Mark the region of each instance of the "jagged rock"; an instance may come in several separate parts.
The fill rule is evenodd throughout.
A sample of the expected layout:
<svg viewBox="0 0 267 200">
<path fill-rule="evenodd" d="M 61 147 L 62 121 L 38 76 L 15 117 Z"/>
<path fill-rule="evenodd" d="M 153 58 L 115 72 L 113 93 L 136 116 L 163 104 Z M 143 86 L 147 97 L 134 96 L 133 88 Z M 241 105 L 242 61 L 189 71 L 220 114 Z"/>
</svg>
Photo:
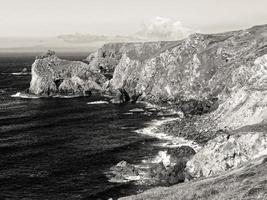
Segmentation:
<svg viewBox="0 0 267 200">
<path fill-rule="evenodd" d="M 158 200 L 195 200 L 202 199 L 200 200 L 230 199 L 240 199 L 244 200 L 261 199 L 261 200 L 266 199 L 267 193 L 267 157 L 261 157 L 248 163 L 240 168 L 227 172 L 221 175 L 186 182 L 182 184 L 177 184 L 171 187 L 158 187 L 148 190 L 143 193 L 138 194 L 133 196 L 118 198 L 121 200 L 151 200 L 149 199 Z"/>
<path fill-rule="evenodd" d="M 170 161 L 171 163 L 175 163 L 182 162 L 180 161 L 186 162 L 190 159 L 191 159 L 192 156 L 196 154 L 195 150 L 191 147 L 187 146 L 183 146 L 173 149 L 169 149 L 167 153 L 170 154 Z"/>
<path fill-rule="evenodd" d="M 116 94 L 114 98 L 112 99 L 112 103 L 117 104 L 121 104 L 126 103 L 130 101 L 130 98 L 128 94 L 124 89 L 120 88 L 121 89 L 118 89 Z"/>
<path fill-rule="evenodd" d="M 85 95 L 92 92 L 102 92 L 101 84 L 105 81 L 105 77 L 97 72 L 91 71 L 89 65 L 82 62 L 76 61 L 69 61 L 61 59 L 56 56 L 54 52 L 49 51 L 45 56 L 39 57 L 36 59 L 32 66 L 32 79 L 30 85 L 30 92 L 35 94 L 40 95 L 52 96 L 58 94 L 64 94 L 71 95 L 76 94 L 81 95 Z"/>
<path fill-rule="evenodd" d="M 185 170 L 187 161 L 195 154 L 195 150 L 188 146 L 182 146 L 175 149 L 169 149 L 166 154 L 171 156 L 170 157 L 169 163 L 166 167 L 163 162 L 157 163 L 154 164 L 149 170 L 148 174 L 149 178 L 154 179 L 155 182 L 170 185 L 177 183 L 179 183 L 185 181 L 186 177 L 186 175 Z"/>
<path fill-rule="evenodd" d="M 202 176 L 206 176 L 204 177 L 215 175 L 223 172 L 237 167 L 246 162 L 267 154 L 267 136 L 266 131 L 247 131 L 239 131 L 238 133 L 232 134 L 223 134 L 218 136 L 214 139 L 209 141 L 191 160 L 187 162 L 187 166 L 186 169 L 189 175 L 193 178 L 197 178 Z"/>
<path fill-rule="evenodd" d="M 211 112 L 217 109 L 218 107 L 218 103 L 217 98 L 213 98 L 211 99 L 199 101 L 194 99 L 191 99 L 187 101 L 181 101 L 180 106 L 181 111 L 183 112 L 185 116 L 192 115 L 200 115 Z"/>
<path fill-rule="evenodd" d="M 183 40 L 168 42 L 128 43 L 106 44 L 90 58 L 90 65 L 101 71 L 111 73 L 112 77 L 109 83 L 109 89 L 114 90 L 121 88 L 125 89 L 130 97 L 140 93 L 140 99 L 158 103 L 169 102 L 175 103 L 180 102 L 186 102 L 185 105 L 180 104 L 187 115 L 205 114 L 215 110 L 215 114 L 210 116 L 209 121 L 214 121 L 217 125 L 218 130 L 227 127 L 230 129 L 244 126 L 253 123 L 259 123 L 266 118 L 266 79 L 267 35 L 266 37 L 267 25 L 262 25 L 245 30 L 216 34 L 194 34 Z M 213 102 L 212 99 L 218 99 Z"/>
<path fill-rule="evenodd" d="M 131 176 L 138 176 L 138 171 L 134 166 L 130 164 L 125 161 L 122 161 L 118 163 L 118 164 L 111 168 L 111 171 L 112 169 L 114 176 L 115 174 L 115 178 L 119 179 L 123 179 Z"/>
<path fill-rule="evenodd" d="M 115 95 L 114 103 L 122 103 L 129 101 L 127 95 L 133 101 L 140 99 L 155 103 L 178 104 L 186 115 L 195 115 L 204 114 L 208 121 L 199 124 L 199 128 L 212 129 L 207 126 L 212 124 L 215 130 L 226 129 L 233 129 L 248 125 L 263 122 L 267 117 L 266 81 L 267 67 L 267 25 L 262 25 L 245 30 L 216 34 L 194 34 L 183 40 L 179 41 L 136 43 L 118 43 L 105 45 L 87 58 L 89 65 L 81 62 L 66 61 L 58 58 L 51 52 L 35 61 L 32 68 L 32 79 L 30 89 L 31 93 L 51 95 L 61 93 L 71 93 L 83 95 L 92 91 L 99 91 Z M 115 92 L 122 88 L 126 92 Z"/>
</svg>

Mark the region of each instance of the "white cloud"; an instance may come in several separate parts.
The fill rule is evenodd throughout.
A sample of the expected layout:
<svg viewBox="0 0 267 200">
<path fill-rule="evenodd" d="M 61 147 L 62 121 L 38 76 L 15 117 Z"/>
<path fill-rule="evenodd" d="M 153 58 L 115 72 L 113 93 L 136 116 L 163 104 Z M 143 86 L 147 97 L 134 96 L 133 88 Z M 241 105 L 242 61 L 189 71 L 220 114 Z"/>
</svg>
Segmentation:
<svg viewBox="0 0 267 200">
<path fill-rule="evenodd" d="M 113 36 L 103 35 L 83 34 L 79 33 L 66 35 L 61 35 L 57 37 L 69 43 L 93 43 L 100 42 L 104 43 L 111 42 L 126 42 L 149 41 L 164 41 L 177 40 L 182 39 L 193 33 L 193 31 L 183 25 L 180 21 L 176 21 L 168 18 L 157 17 L 145 23 L 141 26 L 141 30 L 135 33 L 128 35 L 119 35 Z"/>
<path fill-rule="evenodd" d="M 141 38 L 149 40 L 178 40 L 186 37 L 190 34 L 194 32 L 193 31 L 183 25 L 180 21 L 176 21 L 168 18 L 158 17 L 152 19 L 148 24 L 144 24 L 141 31 L 139 31 L 136 35 Z"/>
</svg>

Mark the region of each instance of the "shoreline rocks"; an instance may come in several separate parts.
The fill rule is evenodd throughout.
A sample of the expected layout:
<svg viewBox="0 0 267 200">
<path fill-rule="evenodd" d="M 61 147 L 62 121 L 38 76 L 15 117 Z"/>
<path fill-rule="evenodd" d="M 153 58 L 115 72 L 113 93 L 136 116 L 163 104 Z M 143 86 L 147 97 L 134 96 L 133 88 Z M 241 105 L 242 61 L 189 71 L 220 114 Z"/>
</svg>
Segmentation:
<svg viewBox="0 0 267 200">
<path fill-rule="evenodd" d="M 250 162 L 257 157 L 267 153 L 266 128 L 261 131 L 240 131 L 249 126 L 262 126 L 267 119 L 267 25 L 253 27 L 249 29 L 217 34 L 194 34 L 183 40 L 166 42 L 128 43 L 109 44 L 105 45 L 95 53 L 90 55 L 87 60 L 89 64 L 77 61 L 67 61 L 56 57 L 54 52 L 50 51 L 46 55 L 37 58 L 32 66 L 32 78 L 29 92 L 39 95 L 53 96 L 59 93 L 84 95 L 103 94 L 111 94 L 113 103 L 124 103 L 139 100 L 165 105 L 183 112 L 184 118 L 178 121 L 171 122 L 162 128 L 176 136 L 181 136 L 195 141 L 203 145 L 203 149 L 195 154 L 191 160 L 183 160 L 172 166 L 165 166 L 163 162 L 156 165 L 151 169 L 150 176 L 156 179 L 160 179 L 169 184 L 181 181 L 185 177 L 184 173 L 185 163 L 189 178 L 195 178 L 211 176 L 242 166 L 246 162 Z M 125 163 L 121 166 L 121 174 L 135 170 Z M 190 156 L 194 153 L 190 151 Z"/>
<path fill-rule="evenodd" d="M 185 170 L 187 161 L 191 159 L 191 158 L 196 152 L 191 147 L 187 146 L 181 146 L 181 147 L 170 149 L 162 155 L 162 159 L 155 163 L 150 164 L 144 168 L 139 166 L 135 166 L 125 161 L 120 162 L 110 169 L 113 175 L 111 179 L 114 182 L 121 182 L 137 180 L 146 182 L 147 184 L 154 185 L 160 185 L 167 186 L 183 182 L 187 179 L 186 171 Z M 158 154 L 163 153 L 162 151 Z"/>
</svg>

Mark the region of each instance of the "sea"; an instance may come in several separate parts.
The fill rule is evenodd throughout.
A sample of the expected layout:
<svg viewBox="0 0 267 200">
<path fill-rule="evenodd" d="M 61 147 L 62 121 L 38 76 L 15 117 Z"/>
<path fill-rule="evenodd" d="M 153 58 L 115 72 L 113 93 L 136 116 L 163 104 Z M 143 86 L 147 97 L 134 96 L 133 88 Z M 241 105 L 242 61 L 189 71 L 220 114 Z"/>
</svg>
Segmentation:
<svg viewBox="0 0 267 200">
<path fill-rule="evenodd" d="M 24 95 L 29 87 L 31 78 L 31 67 L 37 53 L 8 53 L 0 55 L 0 199 L 48 200 L 73 199 L 116 199 L 120 197 L 136 194 L 155 186 L 134 180 L 122 181 L 112 181 L 110 177 L 112 167 L 122 160 L 137 166 L 154 161 L 165 151 L 173 145 L 174 139 L 161 132 L 158 136 L 153 134 L 156 126 L 167 120 L 175 118 L 176 114 L 165 113 L 163 108 L 141 102 L 133 104 L 116 105 L 109 103 L 105 97 L 77 97 L 69 98 L 62 96 L 47 98 L 40 98 Z M 71 60 L 83 60 L 88 54 L 80 53 L 63 53 L 58 55 L 61 58 Z"/>
</svg>

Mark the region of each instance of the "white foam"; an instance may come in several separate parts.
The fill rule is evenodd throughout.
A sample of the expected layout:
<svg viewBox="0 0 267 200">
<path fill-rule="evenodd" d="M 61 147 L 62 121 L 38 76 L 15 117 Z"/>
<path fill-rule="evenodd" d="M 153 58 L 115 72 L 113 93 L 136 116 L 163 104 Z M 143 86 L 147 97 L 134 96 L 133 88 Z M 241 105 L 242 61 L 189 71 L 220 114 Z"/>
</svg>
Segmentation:
<svg viewBox="0 0 267 200">
<path fill-rule="evenodd" d="M 130 112 L 126 112 L 128 113 L 122 113 L 125 115 L 132 115 L 134 113 Z"/>
<path fill-rule="evenodd" d="M 132 112 L 144 112 L 144 110 L 139 108 L 135 108 L 128 111 Z"/>
<path fill-rule="evenodd" d="M 162 146 L 170 148 L 173 148 L 183 146 L 188 146 L 192 147 L 195 151 L 198 151 L 200 148 L 200 146 L 196 143 L 192 141 L 188 140 L 185 139 L 181 137 L 177 137 L 170 135 L 167 134 L 163 132 L 158 131 L 158 127 L 168 122 L 175 121 L 173 120 L 178 120 L 181 118 L 166 118 L 168 119 L 163 118 L 162 120 L 154 120 L 148 124 L 149 125 L 145 128 L 134 131 L 135 132 L 141 134 L 147 135 L 153 137 L 163 140 L 161 143 L 155 144 L 155 146 Z"/>
<path fill-rule="evenodd" d="M 15 93 L 17 94 L 11 95 L 11 97 L 18 98 L 33 99 L 37 99 L 41 97 L 30 94 L 22 93 L 20 92 Z"/>
<path fill-rule="evenodd" d="M 90 105 L 95 104 L 109 104 L 109 102 L 107 101 L 95 101 L 91 102 L 86 103 Z"/>
<path fill-rule="evenodd" d="M 56 98 L 65 98 L 63 99 L 73 98 L 82 97 L 79 95 L 56 95 L 51 97 Z"/>
<path fill-rule="evenodd" d="M 158 155 L 150 162 L 153 163 L 160 163 L 162 162 L 165 167 L 169 166 L 171 164 L 170 159 L 170 155 L 166 153 L 168 152 L 166 151 L 159 151 Z"/>
<path fill-rule="evenodd" d="M 154 104 L 144 101 L 138 101 L 135 103 L 139 103 L 144 104 L 147 109 L 153 108 L 158 109 L 165 108 L 158 105 Z"/>
<path fill-rule="evenodd" d="M 142 178 L 138 175 L 139 176 L 130 176 L 126 175 L 124 176 L 120 179 L 116 178 L 117 177 L 113 178 L 115 177 L 109 179 L 108 181 L 110 182 L 117 183 L 123 183 L 133 181 L 138 181 Z"/>
<path fill-rule="evenodd" d="M 19 76 L 22 75 L 30 75 L 30 73 L 22 72 L 18 72 L 14 73 L 10 73 L 13 75 Z"/>
</svg>

